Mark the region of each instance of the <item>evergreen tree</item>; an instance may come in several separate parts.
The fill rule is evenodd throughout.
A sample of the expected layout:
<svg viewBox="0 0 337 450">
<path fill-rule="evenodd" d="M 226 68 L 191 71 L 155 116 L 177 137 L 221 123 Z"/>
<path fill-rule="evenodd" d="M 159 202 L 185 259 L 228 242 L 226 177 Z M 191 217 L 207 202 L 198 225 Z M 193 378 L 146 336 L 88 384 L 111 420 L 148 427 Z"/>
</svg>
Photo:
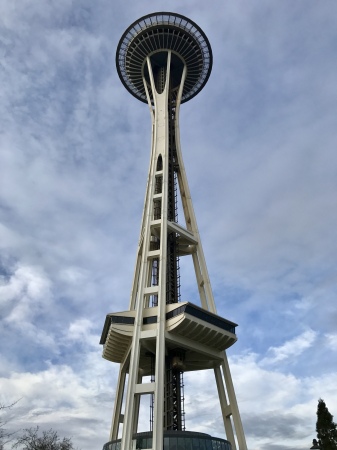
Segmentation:
<svg viewBox="0 0 337 450">
<path fill-rule="evenodd" d="M 321 450 L 337 450 L 337 430 L 336 425 L 333 421 L 333 417 L 326 406 L 325 402 L 320 398 L 318 402 L 317 413 L 316 431 L 317 433 L 318 443 Z"/>
</svg>

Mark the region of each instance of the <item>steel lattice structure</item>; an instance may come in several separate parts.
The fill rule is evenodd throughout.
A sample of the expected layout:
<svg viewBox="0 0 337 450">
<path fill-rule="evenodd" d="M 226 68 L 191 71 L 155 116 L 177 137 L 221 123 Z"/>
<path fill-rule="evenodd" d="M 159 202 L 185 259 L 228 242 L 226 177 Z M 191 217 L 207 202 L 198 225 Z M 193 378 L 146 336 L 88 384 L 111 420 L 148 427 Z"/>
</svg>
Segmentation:
<svg viewBox="0 0 337 450">
<path fill-rule="evenodd" d="M 246 450 L 246 443 L 225 350 L 236 342 L 235 323 L 221 317 L 217 314 L 182 157 L 179 133 L 179 105 L 193 98 L 206 84 L 212 69 L 212 51 L 206 35 L 194 22 L 179 14 L 162 12 L 147 15 L 134 22 L 124 33 L 118 45 L 116 57 L 117 70 L 122 83 L 133 96 L 149 105 L 152 123 L 152 143 L 150 165 L 133 283 L 128 311 L 108 314 L 102 331 L 103 357 L 120 365 L 110 439 L 103 450 L 130 450 L 134 448 L 150 448 L 162 450 L 165 438 L 165 450 L 176 447 L 178 441 L 180 450 L 192 450 L 191 438 L 203 449 Z M 183 372 L 213 369 L 227 438 L 223 440 L 199 433 L 193 435 L 185 430 L 184 395 Z M 199 295 L 198 304 L 181 301 L 179 262 L 182 257 L 192 257 Z M 140 399 L 142 395 L 151 395 L 149 433 L 138 433 Z M 183 219 L 178 222 L 178 196 L 181 200 Z"/>
</svg>

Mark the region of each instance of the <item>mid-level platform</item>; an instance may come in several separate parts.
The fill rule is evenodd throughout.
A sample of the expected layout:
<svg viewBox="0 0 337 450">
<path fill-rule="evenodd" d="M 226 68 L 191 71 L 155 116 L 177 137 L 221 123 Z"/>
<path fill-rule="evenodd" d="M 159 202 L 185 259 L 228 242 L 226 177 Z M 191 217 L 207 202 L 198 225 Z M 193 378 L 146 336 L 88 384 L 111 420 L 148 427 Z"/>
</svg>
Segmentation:
<svg viewBox="0 0 337 450">
<path fill-rule="evenodd" d="M 236 324 L 195 305 L 188 302 L 171 304 L 166 306 L 166 341 L 167 351 L 173 351 L 182 355 L 181 362 L 183 371 L 191 371 L 211 368 L 224 358 L 222 352 L 235 343 L 237 339 L 235 332 Z M 127 360 L 128 355 L 132 340 L 135 320 L 135 310 L 107 314 L 100 342 L 103 346 L 103 357 L 113 362 L 121 363 Z M 142 342 L 140 358 L 140 366 L 144 375 L 150 374 L 151 355 L 155 355 L 157 312 L 157 307 L 144 308 L 142 331 Z"/>
</svg>

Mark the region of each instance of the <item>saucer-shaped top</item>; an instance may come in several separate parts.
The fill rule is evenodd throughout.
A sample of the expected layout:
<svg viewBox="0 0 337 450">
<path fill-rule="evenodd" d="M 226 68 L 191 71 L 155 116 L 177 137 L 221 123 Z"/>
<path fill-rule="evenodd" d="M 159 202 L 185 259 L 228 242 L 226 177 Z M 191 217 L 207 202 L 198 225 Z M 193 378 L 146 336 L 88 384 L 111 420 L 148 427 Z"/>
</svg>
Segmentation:
<svg viewBox="0 0 337 450">
<path fill-rule="evenodd" d="M 187 73 L 182 96 L 182 103 L 187 101 L 196 95 L 206 84 L 212 69 L 212 51 L 208 40 L 205 34 L 194 22 L 179 14 L 166 12 L 159 12 L 144 16 L 130 25 L 122 36 L 117 47 L 116 58 L 117 71 L 122 82 L 130 93 L 143 102 L 147 102 L 146 94 L 143 81 L 143 72 L 147 56 L 151 56 L 171 50 L 172 54 L 187 65 Z M 161 60 L 160 56 L 156 61 Z"/>
</svg>

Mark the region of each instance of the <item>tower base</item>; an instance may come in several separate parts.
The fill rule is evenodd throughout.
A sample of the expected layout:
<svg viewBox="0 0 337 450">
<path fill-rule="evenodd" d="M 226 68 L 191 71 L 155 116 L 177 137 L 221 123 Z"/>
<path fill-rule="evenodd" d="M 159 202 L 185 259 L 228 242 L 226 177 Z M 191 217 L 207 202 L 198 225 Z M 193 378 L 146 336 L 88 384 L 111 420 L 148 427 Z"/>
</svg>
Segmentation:
<svg viewBox="0 0 337 450">
<path fill-rule="evenodd" d="M 210 436 L 210 435 L 204 433 L 184 431 L 164 431 L 164 441 L 163 450 L 232 450 L 230 442 L 224 439 Z M 132 445 L 132 450 L 152 449 L 152 431 L 133 434 Z M 121 446 L 121 439 L 116 440 L 105 443 L 102 450 L 120 450 Z"/>
</svg>

